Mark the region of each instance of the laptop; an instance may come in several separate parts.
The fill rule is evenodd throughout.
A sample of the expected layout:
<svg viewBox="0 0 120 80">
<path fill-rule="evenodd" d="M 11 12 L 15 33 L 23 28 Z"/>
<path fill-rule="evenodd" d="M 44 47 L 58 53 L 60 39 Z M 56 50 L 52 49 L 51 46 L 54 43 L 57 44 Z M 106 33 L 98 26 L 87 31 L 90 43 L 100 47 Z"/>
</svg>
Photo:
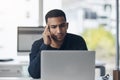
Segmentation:
<svg viewBox="0 0 120 80">
<path fill-rule="evenodd" d="M 88 51 L 72 50 L 43 50 L 41 53 L 41 80 L 95 80 L 95 51 Z"/>
</svg>

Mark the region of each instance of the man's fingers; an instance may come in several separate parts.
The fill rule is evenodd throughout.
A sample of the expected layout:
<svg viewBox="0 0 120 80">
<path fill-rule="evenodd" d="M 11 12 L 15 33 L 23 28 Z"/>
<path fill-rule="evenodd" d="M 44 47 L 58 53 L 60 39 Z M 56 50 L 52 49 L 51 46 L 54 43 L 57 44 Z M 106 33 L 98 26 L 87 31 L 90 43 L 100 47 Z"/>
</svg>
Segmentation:
<svg viewBox="0 0 120 80">
<path fill-rule="evenodd" d="M 45 28 L 44 32 L 47 32 L 48 30 L 48 25 L 46 25 Z"/>
<path fill-rule="evenodd" d="M 43 36 L 51 36 L 48 26 L 47 24 L 45 27 L 44 33 L 43 31 Z"/>
</svg>

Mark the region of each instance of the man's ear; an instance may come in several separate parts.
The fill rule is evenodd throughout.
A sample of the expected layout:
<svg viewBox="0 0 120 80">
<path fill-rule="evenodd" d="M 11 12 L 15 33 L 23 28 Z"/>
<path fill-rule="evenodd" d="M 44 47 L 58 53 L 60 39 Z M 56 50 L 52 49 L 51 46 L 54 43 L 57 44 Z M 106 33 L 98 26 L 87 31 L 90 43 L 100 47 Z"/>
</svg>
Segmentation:
<svg viewBox="0 0 120 80">
<path fill-rule="evenodd" d="M 67 28 L 68 30 L 69 23 L 67 23 Z"/>
</svg>

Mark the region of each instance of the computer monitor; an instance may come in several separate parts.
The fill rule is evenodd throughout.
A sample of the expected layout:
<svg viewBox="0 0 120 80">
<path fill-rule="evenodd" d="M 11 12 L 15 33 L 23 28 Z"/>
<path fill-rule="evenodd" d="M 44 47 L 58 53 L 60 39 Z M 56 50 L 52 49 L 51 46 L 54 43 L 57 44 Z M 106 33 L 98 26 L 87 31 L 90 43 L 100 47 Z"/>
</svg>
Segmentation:
<svg viewBox="0 0 120 80">
<path fill-rule="evenodd" d="M 20 55 L 28 55 L 28 53 L 30 53 L 33 42 L 41 38 L 42 36 L 43 30 L 44 32 L 44 27 L 40 26 L 42 27 L 18 27 L 17 30 L 17 54 Z"/>
</svg>

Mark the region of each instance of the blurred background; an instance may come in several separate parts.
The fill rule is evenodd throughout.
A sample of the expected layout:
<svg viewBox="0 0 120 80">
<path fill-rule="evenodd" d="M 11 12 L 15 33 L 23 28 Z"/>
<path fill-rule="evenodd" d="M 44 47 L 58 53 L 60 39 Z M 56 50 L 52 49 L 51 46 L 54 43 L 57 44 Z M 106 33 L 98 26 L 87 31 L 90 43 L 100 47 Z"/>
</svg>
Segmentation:
<svg viewBox="0 0 120 80">
<path fill-rule="evenodd" d="M 18 54 L 17 49 L 17 27 L 19 26 L 24 27 L 32 27 L 45 26 L 45 21 L 44 17 L 46 13 L 47 12 L 52 9 L 63 9 L 66 14 L 67 18 L 67 22 L 69 22 L 69 27 L 68 32 L 83 36 L 86 42 L 87 42 L 87 46 L 89 50 L 95 50 L 96 52 L 96 60 L 101 62 L 105 64 L 106 72 L 106 74 L 108 74 L 112 75 L 112 72 L 115 67 L 115 63 L 116 45 L 116 4 L 115 0 L 0 0 L 0 53 L 1 57 L 6 57 L 17 58 Z M 97 74 L 99 75 L 99 71 L 96 71 Z M 25 74 L 27 74 L 26 71 Z"/>
</svg>

